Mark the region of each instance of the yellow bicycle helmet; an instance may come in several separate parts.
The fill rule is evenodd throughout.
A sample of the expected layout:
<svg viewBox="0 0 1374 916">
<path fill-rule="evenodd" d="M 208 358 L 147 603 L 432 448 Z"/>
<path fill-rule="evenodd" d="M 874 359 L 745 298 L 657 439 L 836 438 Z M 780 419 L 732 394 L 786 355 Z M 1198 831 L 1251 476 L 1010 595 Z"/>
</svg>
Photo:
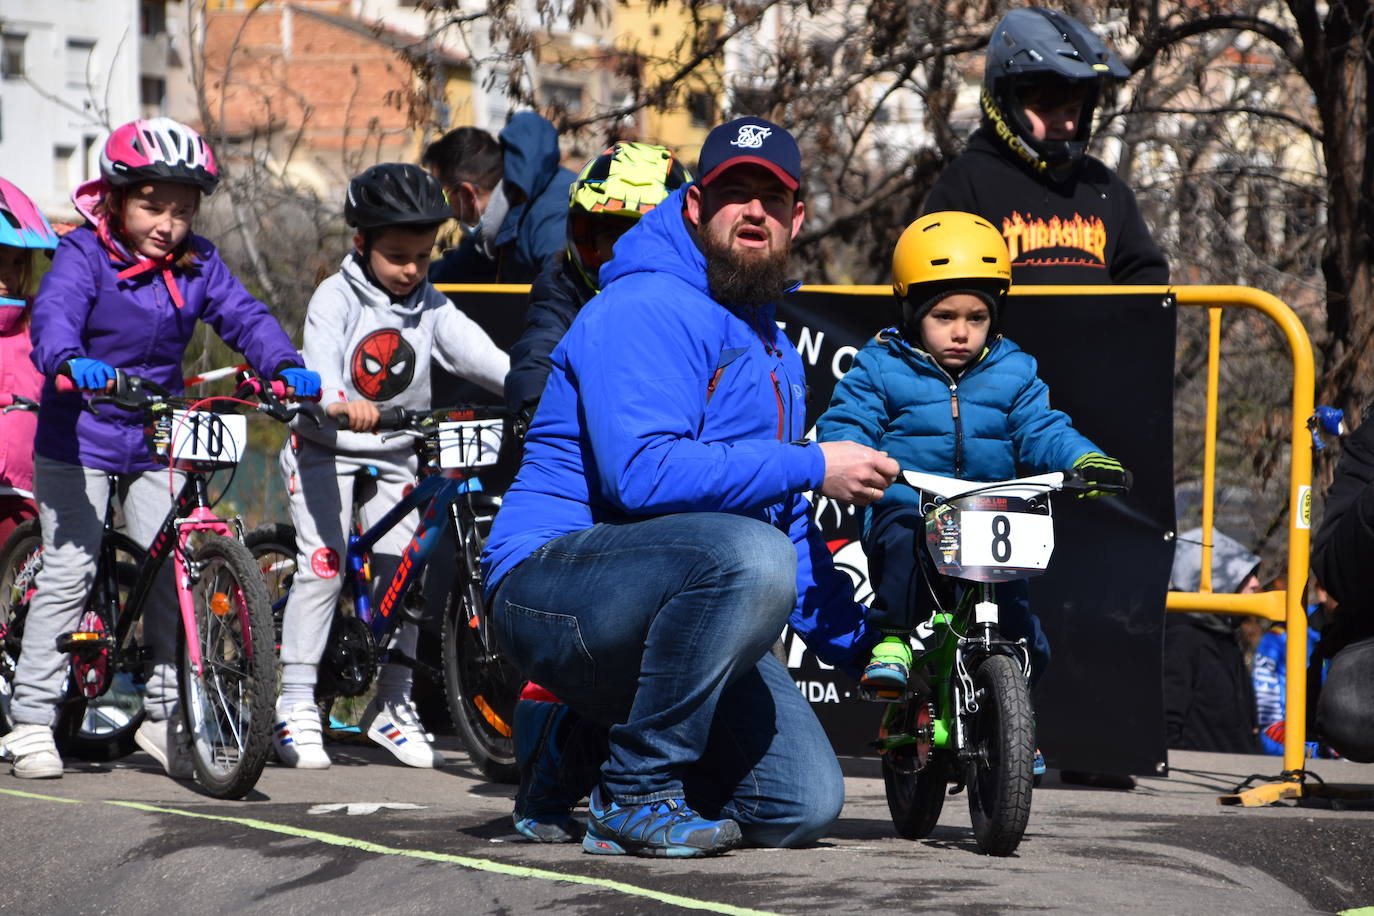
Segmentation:
<svg viewBox="0 0 1374 916">
<path fill-rule="evenodd" d="M 626 141 L 618 141 L 587 163 L 570 187 L 570 200 L 567 224 L 567 254 L 591 289 L 599 290 L 599 270 L 604 260 L 596 250 L 597 231 L 610 227 L 619 232 L 625 231 L 644 214 L 664 200 L 671 192 L 692 180 L 690 175 L 670 150 L 662 146 Z"/>
<path fill-rule="evenodd" d="M 942 211 L 925 215 L 908 226 L 901 235 L 894 250 L 892 264 L 892 282 L 894 293 L 902 303 L 904 325 L 910 332 L 939 299 L 956 292 L 970 292 L 987 301 L 992 312 L 990 334 L 995 333 L 1000 311 L 1011 283 L 1010 259 L 1001 233 L 986 220 L 976 215 L 958 211 Z"/>
</svg>

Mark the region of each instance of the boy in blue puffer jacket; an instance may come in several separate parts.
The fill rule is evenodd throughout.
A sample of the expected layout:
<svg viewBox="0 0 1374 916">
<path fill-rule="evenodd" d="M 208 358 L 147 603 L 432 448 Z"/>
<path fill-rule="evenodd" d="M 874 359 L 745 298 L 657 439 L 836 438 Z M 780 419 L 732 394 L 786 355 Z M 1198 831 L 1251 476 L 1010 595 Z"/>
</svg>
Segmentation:
<svg viewBox="0 0 1374 916">
<path fill-rule="evenodd" d="M 900 237 L 893 256 L 893 288 L 902 305 L 903 327 L 881 332 L 861 350 L 817 424 L 820 441 L 852 440 L 886 452 L 904 468 L 977 481 L 998 481 L 1016 476 L 1020 468 L 1043 472 L 1075 467 L 1101 483 L 1124 480 L 1124 468 L 1075 430 L 1066 414 L 1049 407 L 1047 385 L 1037 377 L 1036 360 L 996 332 L 1011 277 L 1007 250 L 999 231 L 979 216 L 949 210 L 926 215 L 909 226 Z M 875 594 L 869 621 L 884 633 L 859 684 L 875 693 L 904 695 L 912 661 L 911 636 L 922 591 L 917 551 L 924 531 L 919 494 L 908 486 L 894 486 L 865 511 L 863 541 Z M 998 586 L 1003 634 L 1027 640 L 1034 678 L 1044 671 L 1050 656 L 1048 643 L 1029 607 L 1027 583 L 1019 581 Z"/>
</svg>

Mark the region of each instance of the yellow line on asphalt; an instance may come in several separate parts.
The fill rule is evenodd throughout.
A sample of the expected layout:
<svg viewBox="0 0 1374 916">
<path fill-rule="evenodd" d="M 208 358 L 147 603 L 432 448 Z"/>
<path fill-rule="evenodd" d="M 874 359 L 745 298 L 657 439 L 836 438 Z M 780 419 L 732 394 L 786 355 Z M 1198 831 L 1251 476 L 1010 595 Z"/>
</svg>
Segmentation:
<svg viewBox="0 0 1374 916">
<path fill-rule="evenodd" d="M 105 800 L 106 804 L 152 812 L 231 823 L 258 830 L 313 840 L 330 845 L 348 847 L 375 854 L 400 856 L 455 865 L 465 868 L 517 877 L 570 883 L 601 888 L 688 909 L 701 910 L 735 916 L 780 916 L 774 913 L 676 895 L 611 880 L 507 864 L 491 860 L 422 850 L 391 847 L 341 835 L 278 824 L 258 819 L 209 814 L 129 801 Z M 82 803 L 78 800 L 0 788 L 0 793 L 38 800 L 72 803 Z"/>
</svg>

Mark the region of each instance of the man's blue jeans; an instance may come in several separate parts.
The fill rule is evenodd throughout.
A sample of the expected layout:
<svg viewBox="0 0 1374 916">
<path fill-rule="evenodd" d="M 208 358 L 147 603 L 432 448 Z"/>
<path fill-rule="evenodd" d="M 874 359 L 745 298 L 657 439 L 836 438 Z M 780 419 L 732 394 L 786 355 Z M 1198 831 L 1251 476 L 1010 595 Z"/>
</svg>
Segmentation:
<svg viewBox="0 0 1374 916">
<path fill-rule="evenodd" d="M 814 841 L 836 819 L 843 804 L 843 777 L 824 731 L 784 667 L 769 653 L 795 602 L 796 552 L 788 536 L 763 522 L 723 513 L 688 513 L 601 524 L 554 539 L 527 558 L 501 581 L 492 601 L 497 638 L 524 674 L 590 719 L 609 727 L 610 756 L 602 768 L 602 783 L 617 802 L 634 805 L 680 796 L 705 816 L 736 819 L 748 843 L 791 847 Z"/>
</svg>

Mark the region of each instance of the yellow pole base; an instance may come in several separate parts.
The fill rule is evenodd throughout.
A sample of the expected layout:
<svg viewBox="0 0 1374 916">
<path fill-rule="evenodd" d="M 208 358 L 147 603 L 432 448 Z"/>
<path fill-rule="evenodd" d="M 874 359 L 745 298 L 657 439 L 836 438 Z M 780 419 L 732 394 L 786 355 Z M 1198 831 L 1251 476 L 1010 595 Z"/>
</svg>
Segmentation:
<svg viewBox="0 0 1374 916">
<path fill-rule="evenodd" d="M 1256 786 L 1233 794 L 1218 796 L 1217 801 L 1219 805 L 1258 807 L 1273 804 L 1286 799 L 1296 799 L 1303 795 L 1303 784 L 1297 781 L 1286 781 Z"/>
</svg>

